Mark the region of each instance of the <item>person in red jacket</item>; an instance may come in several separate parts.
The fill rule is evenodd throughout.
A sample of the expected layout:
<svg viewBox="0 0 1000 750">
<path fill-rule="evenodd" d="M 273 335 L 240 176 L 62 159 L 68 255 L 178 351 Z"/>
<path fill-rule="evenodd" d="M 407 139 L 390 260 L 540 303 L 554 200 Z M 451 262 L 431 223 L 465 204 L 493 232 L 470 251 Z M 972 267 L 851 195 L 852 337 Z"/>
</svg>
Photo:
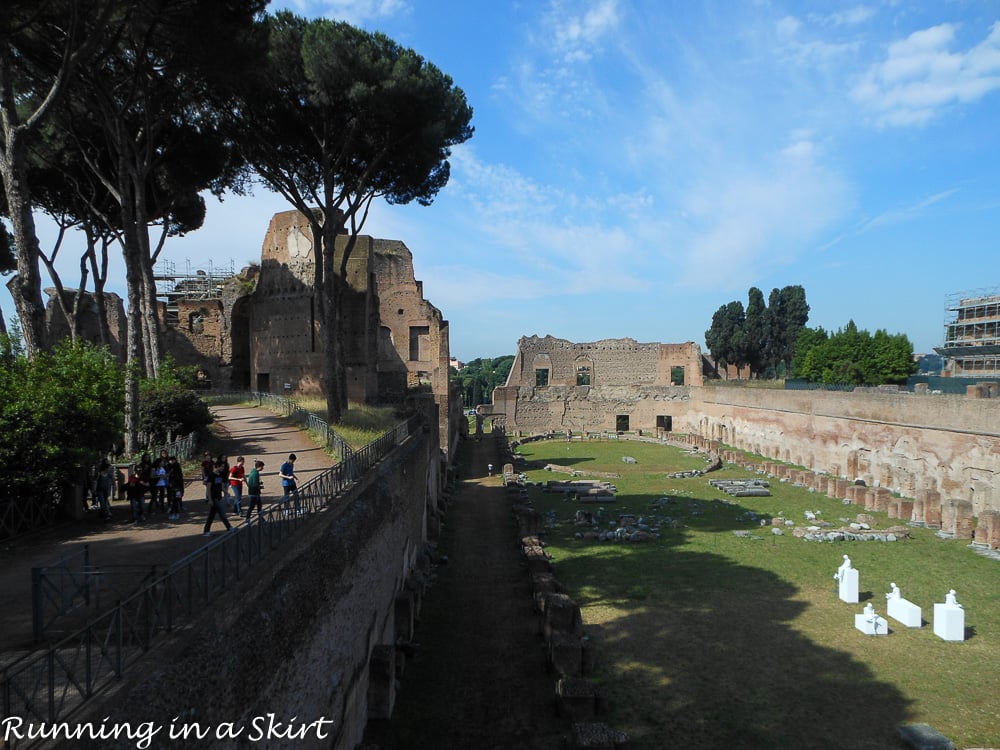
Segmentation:
<svg viewBox="0 0 1000 750">
<path fill-rule="evenodd" d="M 242 516 L 242 508 L 241 504 L 242 496 L 242 490 L 246 475 L 243 456 L 238 456 L 235 463 L 231 468 L 229 472 L 229 483 L 231 492 L 233 496 L 233 511 L 238 516 Z"/>
</svg>

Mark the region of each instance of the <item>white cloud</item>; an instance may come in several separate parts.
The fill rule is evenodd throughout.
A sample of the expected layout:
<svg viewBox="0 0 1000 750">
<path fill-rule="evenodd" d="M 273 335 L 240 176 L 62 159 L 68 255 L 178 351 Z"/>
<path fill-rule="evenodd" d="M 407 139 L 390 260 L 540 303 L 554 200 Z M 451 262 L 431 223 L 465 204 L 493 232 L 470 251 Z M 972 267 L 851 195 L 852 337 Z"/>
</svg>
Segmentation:
<svg viewBox="0 0 1000 750">
<path fill-rule="evenodd" d="M 828 18 L 831 23 L 836 26 L 853 25 L 857 25 L 863 23 L 871 18 L 875 13 L 875 9 L 869 6 L 859 5 L 852 8 L 846 9 L 842 11 L 831 13 Z"/>
<path fill-rule="evenodd" d="M 361 25 L 367 22 L 394 16 L 411 11 L 409 0 L 287 0 L 283 5 L 290 7 L 300 14 L 310 17 L 321 16 L 346 21 L 354 25 Z"/>
<path fill-rule="evenodd" d="M 942 24 L 912 33 L 904 40 L 895 42 L 889 46 L 885 60 L 868 69 L 851 93 L 857 101 L 872 111 L 878 125 L 895 126 L 921 125 L 930 121 L 946 107 L 960 103 L 967 104 L 978 100 L 1000 87 L 1000 23 L 995 23 L 984 41 L 965 51 L 954 52 L 948 51 L 955 39 L 957 28 L 954 24 Z"/>
<path fill-rule="evenodd" d="M 803 253 L 821 234 L 847 215 L 853 204 L 851 190 L 843 177 L 822 164 L 818 147 L 811 141 L 797 140 L 780 151 L 765 164 L 740 168 L 733 166 L 719 171 L 691 189 L 686 204 L 689 225 L 680 240 L 685 251 L 680 282 L 687 286 L 710 288 L 741 288 L 764 276 L 774 266 L 786 263 Z"/>
<path fill-rule="evenodd" d="M 862 228 L 862 231 L 875 227 L 899 224 L 911 220 L 924 214 L 927 208 L 939 202 L 947 199 L 959 191 L 955 188 L 940 192 L 922 199 L 913 205 L 886 211 L 866 222 Z"/>
<path fill-rule="evenodd" d="M 550 41 L 566 62 L 581 62 L 589 60 L 592 56 L 594 47 L 598 45 L 601 39 L 615 30 L 618 24 L 617 0 L 598 0 L 585 9 L 583 13 L 573 14 L 567 13 L 567 5 L 561 0 L 554 0 L 547 15 L 546 22 L 551 31 Z"/>
</svg>

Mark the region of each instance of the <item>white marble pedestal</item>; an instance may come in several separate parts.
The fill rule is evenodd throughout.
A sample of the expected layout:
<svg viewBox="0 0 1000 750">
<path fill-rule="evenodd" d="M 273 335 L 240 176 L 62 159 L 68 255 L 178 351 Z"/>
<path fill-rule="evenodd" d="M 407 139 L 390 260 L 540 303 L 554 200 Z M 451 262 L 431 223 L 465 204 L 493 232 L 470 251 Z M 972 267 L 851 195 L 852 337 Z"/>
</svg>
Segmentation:
<svg viewBox="0 0 1000 750">
<path fill-rule="evenodd" d="M 891 597 L 887 599 L 887 615 L 891 617 L 907 627 L 918 628 L 922 626 L 922 613 L 920 607 L 905 599 L 901 598 L 893 598 Z"/>
<path fill-rule="evenodd" d="M 870 619 L 866 614 L 855 614 L 855 627 L 862 632 L 868 635 L 876 635 L 881 636 L 888 635 L 888 622 L 885 618 L 878 616 Z"/>
<path fill-rule="evenodd" d="M 859 603 L 859 574 L 857 569 L 852 568 L 842 572 L 839 582 L 839 598 L 843 601 L 849 603 Z"/>
<path fill-rule="evenodd" d="M 933 632 L 945 641 L 965 641 L 964 609 L 943 603 L 934 603 Z"/>
</svg>

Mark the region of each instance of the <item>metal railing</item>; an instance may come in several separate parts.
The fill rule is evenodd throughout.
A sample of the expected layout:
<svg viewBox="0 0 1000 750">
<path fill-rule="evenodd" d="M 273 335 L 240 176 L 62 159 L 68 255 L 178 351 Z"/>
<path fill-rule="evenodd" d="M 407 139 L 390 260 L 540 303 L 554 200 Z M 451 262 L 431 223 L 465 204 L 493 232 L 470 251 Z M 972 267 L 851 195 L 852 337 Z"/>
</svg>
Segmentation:
<svg viewBox="0 0 1000 750">
<path fill-rule="evenodd" d="M 206 607 L 226 591 L 266 555 L 291 537 L 297 528 L 308 521 L 309 516 L 331 507 L 335 498 L 363 476 L 419 428 L 421 418 L 413 416 L 341 462 L 305 483 L 297 492 L 268 507 L 261 515 L 220 536 L 172 565 L 108 611 L 97 616 L 80 629 L 45 650 L 26 655 L 4 668 L 0 680 L 1 718 L 19 716 L 26 722 L 55 722 L 64 720 L 95 695 L 118 679 L 164 635 L 191 622 Z M 12 749 L 29 743 L 7 742 Z"/>
<path fill-rule="evenodd" d="M 58 503 L 51 497 L 40 495 L 36 496 L 4 497 L 0 499 L 0 540 L 12 538 L 35 530 L 42 527 L 54 525 L 57 517 Z"/>
<path fill-rule="evenodd" d="M 342 437 L 325 421 L 318 416 L 306 410 L 291 399 L 266 392 L 220 392 L 204 395 L 203 399 L 211 403 L 228 403 L 255 402 L 259 406 L 277 413 L 317 435 L 324 445 L 335 453 L 341 461 L 346 460 L 354 451 Z"/>
<path fill-rule="evenodd" d="M 79 606 L 88 604 L 90 599 L 90 589 L 88 577 L 86 573 L 90 566 L 89 545 L 84 544 L 80 550 L 61 558 L 53 564 L 32 568 L 32 620 L 33 636 L 36 641 L 42 640 L 45 631 L 58 619 Z"/>
</svg>

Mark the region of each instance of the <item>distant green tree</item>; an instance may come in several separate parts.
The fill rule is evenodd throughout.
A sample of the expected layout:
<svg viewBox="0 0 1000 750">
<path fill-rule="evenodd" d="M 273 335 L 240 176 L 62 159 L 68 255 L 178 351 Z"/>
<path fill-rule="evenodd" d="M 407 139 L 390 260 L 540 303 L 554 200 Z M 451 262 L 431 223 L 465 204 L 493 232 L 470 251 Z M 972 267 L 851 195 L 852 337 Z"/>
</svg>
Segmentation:
<svg viewBox="0 0 1000 750">
<path fill-rule="evenodd" d="M 772 290 L 769 297 L 767 312 L 767 339 L 764 359 L 775 372 L 786 371 L 790 368 L 795 355 L 796 342 L 807 322 L 810 308 L 807 302 L 804 288 L 798 284 Z"/>
<path fill-rule="evenodd" d="M 743 363 L 745 355 L 745 346 L 743 332 L 743 327 L 745 320 L 745 314 L 742 302 L 734 301 L 721 306 L 714 314 L 711 327 L 706 331 L 705 336 L 706 343 L 716 367 L 726 371 L 729 364 L 739 366 Z"/>
<path fill-rule="evenodd" d="M 124 390 L 122 368 L 108 350 L 87 344 L 64 341 L 48 352 L 38 352 L 32 360 L 19 351 L 0 357 L 0 392 L 5 396 L 0 402 L 0 466 L 6 467 L 4 493 L 15 497 L 21 494 L 58 496 L 69 485 L 78 481 L 85 470 L 99 456 L 115 449 L 120 443 L 123 431 Z"/>
<path fill-rule="evenodd" d="M 794 376 L 811 382 L 827 384 L 860 385 L 903 384 L 909 375 L 916 371 L 918 365 L 913 359 L 913 346 L 904 334 L 889 334 L 881 328 L 873 336 L 866 330 L 860 330 L 851 319 L 843 328 L 829 335 L 822 329 L 803 329 L 797 342 L 793 370 Z"/>
<path fill-rule="evenodd" d="M 743 329 L 744 360 L 750 369 L 750 377 L 759 377 L 766 365 L 766 353 L 769 334 L 767 312 L 762 291 L 755 287 L 751 287 L 748 293 L 748 301 Z"/>
<path fill-rule="evenodd" d="M 491 401 L 494 388 L 505 383 L 514 360 L 514 355 L 505 355 L 497 358 L 478 358 L 466 364 L 461 371 L 454 371 L 452 376 L 454 381 L 458 383 L 462 394 L 463 405 L 467 408 L 472 408 Z"/>
</svg>

